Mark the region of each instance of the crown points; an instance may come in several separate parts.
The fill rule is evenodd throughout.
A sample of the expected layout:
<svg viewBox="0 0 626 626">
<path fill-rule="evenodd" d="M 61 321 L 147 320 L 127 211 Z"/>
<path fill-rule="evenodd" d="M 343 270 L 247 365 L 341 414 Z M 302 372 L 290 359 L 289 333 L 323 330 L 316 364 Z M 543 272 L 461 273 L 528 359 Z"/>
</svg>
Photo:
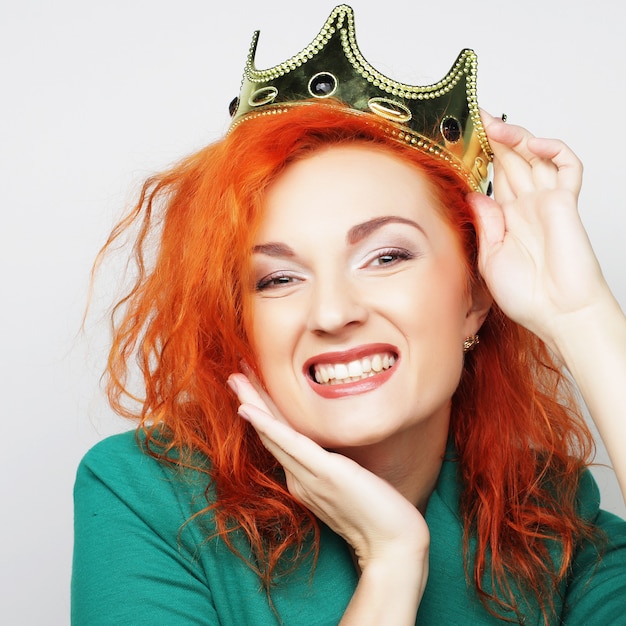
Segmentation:
<svg viewBox="0 0 626 626">
<path fill-rule="evenodd" d="M 308 99 L 336 98 L 354 109 L 386 120 L 390 127 L 389 132 L 400 141 L 444 160 L 476 190 L 487 190 L 487 164 L 491 159 L 491 151 L 480 118 L 476 97 L 477 57 L 471 49 L 462 50 L 446 76 L 434 84 L 423 86 L 408 85 L 389 79 L 370 65 L 361 54 L 356 41 L 353 10 L 347 5 L 339 5 L 333 11 L 313 41 L 299 53 L 282 63 L 266 70 L 257 70 L 254 63 L 259 31 L 254 33 L 248 55 L 239 100 L 233 104 L 231 129 L 247 119 L 284 112 Z"/>
</svg>

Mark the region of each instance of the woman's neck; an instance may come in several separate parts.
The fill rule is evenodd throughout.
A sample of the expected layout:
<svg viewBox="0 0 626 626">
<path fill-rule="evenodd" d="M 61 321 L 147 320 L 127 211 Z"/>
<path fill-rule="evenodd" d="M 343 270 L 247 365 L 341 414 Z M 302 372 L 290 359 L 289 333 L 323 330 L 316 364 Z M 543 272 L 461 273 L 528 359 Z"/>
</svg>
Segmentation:
<svg viewBox="0 0 626 626">
<path fill-rule="evenodd" d="M 429 498 L 435 487 L 442 464 L 447 442 L 449 419 L 444 420 L 438 419 L 425 424 L 423 423 L 397 433 L 384 441 L 372 445 L 336 450 L 352 459 L 373 473 L 389 482 L 424 514 Z"/>
</svg>

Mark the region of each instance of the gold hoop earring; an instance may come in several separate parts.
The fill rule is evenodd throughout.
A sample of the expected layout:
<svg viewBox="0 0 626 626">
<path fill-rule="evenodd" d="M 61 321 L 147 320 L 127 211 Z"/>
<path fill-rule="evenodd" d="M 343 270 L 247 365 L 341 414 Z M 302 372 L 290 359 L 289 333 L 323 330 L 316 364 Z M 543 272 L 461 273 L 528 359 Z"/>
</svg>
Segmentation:
<svg viewBox="0 0 626 626">
<path fill-rule="evenodd" d="M 466 353 L 471 351 L 475 349 L 475 348 L 479 343 L 479 335 L 471 335 L 466 337 L 463 343 L 463 352 Z"/>
</svg>

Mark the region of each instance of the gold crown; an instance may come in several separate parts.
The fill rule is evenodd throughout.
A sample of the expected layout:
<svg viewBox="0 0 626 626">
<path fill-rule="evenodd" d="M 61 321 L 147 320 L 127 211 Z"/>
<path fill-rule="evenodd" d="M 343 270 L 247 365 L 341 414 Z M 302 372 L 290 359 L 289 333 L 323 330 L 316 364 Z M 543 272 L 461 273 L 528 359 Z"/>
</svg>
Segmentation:
<svg viewBox="0 0 626 626">
<path fill-rule="evenodd" d="M 316 38 L 302 51 L 281 64 L 266 70 L 256 70 L 254 59 L 260 31 L 254 33 L 244 72 L 240 96 L 231 103 L 232 128 L 247 119 L 274 112 L 288 111 L 289 107 L 312 101 L 334 98 L 344 102 L 353 110 L 384 119 L 393 137 L 446 162 L 476 191 L 487 192 L 492 153 L 480 117 L 476 93 L 477 56 L 470 48 L 463 50 L 446 76 L 437 83 L 425 86 L 412 86 L 389 79 L 371 66 L 365 59 L 357 46 L 352 7 L 341 5 L 334 9 Z"/>
</svg>

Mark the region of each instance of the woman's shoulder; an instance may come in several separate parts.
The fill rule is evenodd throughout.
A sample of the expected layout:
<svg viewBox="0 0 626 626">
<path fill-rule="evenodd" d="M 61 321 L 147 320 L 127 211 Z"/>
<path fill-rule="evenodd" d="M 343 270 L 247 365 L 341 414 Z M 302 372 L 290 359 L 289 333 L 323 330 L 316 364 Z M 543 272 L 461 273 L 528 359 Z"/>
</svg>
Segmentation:
<svg viewBox="0 0 626 626">
<path fill-rule="evenodd" d="M 604 573 L 605 577 L 611 578 L 614 571 L 619 571 L 619 576 L 615 579 L 621 581 L 625 593 L 626 591 L 626 520 L 612 513 L 601 508 L 600 490 L 590 471 L 586 469 L 582 474 L 577 495 L 577 503 L 580 517 L 595 529 L 594 539 L 581 542 L 575 555 L 572 571 L 574 578 L 586 573 L 595 578 Z"/>
<path fill-rule="evenodd" d="M 594 526 L 596 539 L 581 542 L 576 551 L 570 568 L 564 605 L 563 622 L 581 624 L 610 624 L 623 623 L 624 604 L 626 596 L 626 521 L 619 517 L 601 508 L 599 488 L 589 470 L 585 470 L 581 477 L 578 492 L 578 505 L 581 518 Z"/>
<path fill-rule="evenodd" d="M 277 625 L 276 608 L 286 623 L 328 624 L 338 622 L 354 588 L 354 572 L 349 554 L 341 540 L 329 531 L 323 531 L 324 547 L 319 557 L 314 582 L 308 560 L 286 577 L 269 604 L 256 571 L 247 564 L 254 562 L 247 539 L 237 530 L 228 535 L 234 552 L 216 531 L 211 512 L 195 515 L 215 501 L 208 474 L 159 461 L 147 453 L 141 432 L 131 432 L 106 438 L 88 451 L 79 467 L 75 490 L 75 536 L 72 596 L 73 624 L 248 624 Z"/>
<path fill-rule="evenodd" d="M 95 444 L 85 454 L 79 466 L 79 472 L 86 469 L 104 471 L 115 470 L 115 463 L 110 463 L 114 459 L 116 463 L 131 464 L 144 464 L 146 456 L 144 446 L 145 438 L 137 429 L 109 436 Z M 147 463 L 145 469 L 151 469 L 151 464 Z"/>
<path fill-rule="evenodd" d="M 191 455 L 194 460 L 193 464 L 177 462 L 181 455 L 177 449 L 168 450 L 169 441 L 167 435 L 160 431 L 156 430 L 151 431 L 149 437 L 141 427 L 132 430 L 109 436 L 97 443 L 86 452 L 79 466 L 79 472 L 84 469 L 115 473 L 118 470 L 131 468 L 135 471 L 149 474 L 160 473 L 170 473 L 173 468 L 178 473 L 183 472 L 189 476 L 200 473 L 205 474 L 200 468 L 207 469 L 209 464 L 205 457 L 201 457 L 197 454 Z M 191 470 L 191 465 L 196 468 Z"/>
<path fill-rule="evenodd" d="M 581 519 L 596 526 L 601 532 L 600 534 L 604 539 L 612 537 L 615 534 L 622 536 L 626 545 L 626 520 L 602 508 L 600 489 L 591 471 L 587 468 L 581 474 L 578 487 L 577 496 L 577 506 L 579 515 Z"/>
<path fill-rule="evenodd" d="M 78 467 L 74 492 L 76 506 L 83 510 L 101 510 L 106 506 L 110 509 L 126 510 L 158 519 L 163 523 L 178 527 L 198 511 L 206 507 L 211 496 L 210 477 L 207 473 L 185 467 L 181 464 L 160 460 L 150 453 L 144 432 L 136 430 L 110 436 L 94 445 L 84 456 Z M 118 505 L 126 505 L 125 509 Z"/>
</svg>

